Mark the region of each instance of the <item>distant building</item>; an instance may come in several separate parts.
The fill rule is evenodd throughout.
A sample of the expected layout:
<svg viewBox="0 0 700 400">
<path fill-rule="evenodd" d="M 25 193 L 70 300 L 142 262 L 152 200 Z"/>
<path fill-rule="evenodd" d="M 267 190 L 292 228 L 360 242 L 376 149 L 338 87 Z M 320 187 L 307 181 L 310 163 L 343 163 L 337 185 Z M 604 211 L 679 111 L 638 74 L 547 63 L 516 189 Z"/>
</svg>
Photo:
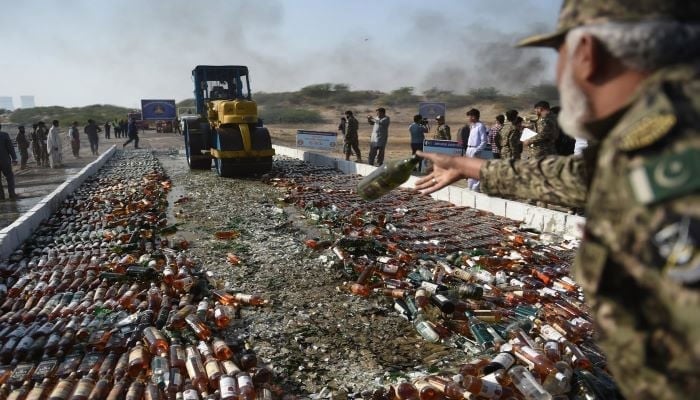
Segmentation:
<svg viewBox="0 0 700 400">
<path fill-rule="evenodd" d="M 15 109 L 14 108 L 13 104 L 13 100 L 11 96 L 0 96 L 0 109 L 11 110 Z"/>
<path fill-rule="evenodd" d="M 27 95 L 23 96 L 20 96 L 21 106 L 21 108 L 25 109 L 26 108 L 34 108 L 35 106 L 35 99 L 33 95 Z"/>
</svg>

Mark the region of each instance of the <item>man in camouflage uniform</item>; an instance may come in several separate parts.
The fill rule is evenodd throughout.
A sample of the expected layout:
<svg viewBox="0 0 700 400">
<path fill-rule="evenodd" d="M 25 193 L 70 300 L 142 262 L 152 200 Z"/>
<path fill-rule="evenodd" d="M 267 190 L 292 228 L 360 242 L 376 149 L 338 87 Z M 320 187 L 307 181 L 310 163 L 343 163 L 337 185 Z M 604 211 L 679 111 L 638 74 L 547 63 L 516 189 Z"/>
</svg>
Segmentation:
<svg viewBox="0 0 700 400">
<path fill-rule="evenodd" d="M 628 399 L 691 399 L 700 393 L 700 200 L 700 63 L 700 2 L 681 0 L 564 0 L 556 33 L 526 39 L 520 45 L 553 47 L 559 50 L 557 77 L 563 107 L 559 118 L 564 130 L 576 137 L 587 137 L 590 143 L 581 156 L 554 156 L 523 161 L 490 161 L 440 155 L 420 154 L 434 163 L 434 171 L 415 185 L 427 194 L 463 177 L 480 177 L 485 194 L 512 195 L 572 206 L 585 206 L 587 216 L 584 238 L 573 266 L 575 277 L 586 292 L 600 332 L 599 343 L 606 352 L 609 368 Z"/>
<path fill-rule="evenodd" d="M 38 153 L 38 157 L 35 157 L 38 166 L 45 167 L 49 167 L 49 157 L 47 148 L 47 144 L 48 130 L 45 125 L 44 121 L 40 121 L 37 126 L 36 135 L 32 137 L 37 139 L 35 143 L 33 139 L 33 146 L 38 146 L 34 151 Z"/>
<path fill-rule="evenodd" d="M 558 126 L 554 116 L 550 112 L 550 105 L 545 101 L 541 101 L 534 105 L 537 119 L 534 123 L 534 130 L 539 134 L 523 142 L 526 151 L 527 159 L 539 159 L 547 156 L 556 154 L 555 144 L 559 134 Z"/>
<path fill-rule="evenodd" d="M 432 139 L 439 140 L 451 140 L 451 134 L 450 127 L 445 122 L 445 117 L 441 115 L 436 116 L 437 125 L 436 132 Z"/>
<path fill-rule="evenodd" d="M 500 148 L 500 158 L 507 160 L 516 158 L 517 149 L 520 136 L 517 128 L 515 125 L 515 120 L 518 116 L 518 112 L 515 110 L 508 110 L 505 114 L 505 121 L 499 135 L 497 136 L 498 140 L 498 145 Z"/>
<path fill-rule="evenodd" d="M 359 123 L 352 111 L 349 110 L 345 112 L 346 122 L 345 126 L 343 127 L 345 148 L 346 161 L 350 159 L 350 156 L 354 151 L 357 163 L 362 161 L 361 154 L 359 147 L 359 134 L 358 136 Z"/>
</svg>

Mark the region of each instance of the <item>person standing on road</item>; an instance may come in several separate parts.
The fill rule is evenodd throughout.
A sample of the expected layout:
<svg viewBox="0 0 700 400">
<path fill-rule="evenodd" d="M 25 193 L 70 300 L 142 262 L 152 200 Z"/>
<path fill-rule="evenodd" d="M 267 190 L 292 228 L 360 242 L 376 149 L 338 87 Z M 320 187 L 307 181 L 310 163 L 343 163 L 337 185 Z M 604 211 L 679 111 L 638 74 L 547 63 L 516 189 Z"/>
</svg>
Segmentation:
<svg viewBox="0 0 700 400">
<path fill-rule="evenodd" d="M 27 163 L 29 156 L 28 150 L 30 146 L 30 143 L 25 132 L 25 127 L 22 125 L 18 125 L 18 133 L 16 139 L 17 146 L 20 154 L 20 169 L 22 170 L 26 169 Z"/>
<path fill-rule="evenodd" d="M 110 139 L 110 136 L 111 126 L 108 120 L 104 125 L 105 139 Z"/>
<path fill-rule="evenodd" d="M 347 147 L 345 151 L 346 160 L 349 160 L 351 154 L 354 151 L 356 158 L 356 162 L 362 162 L 361 153 L 359 147 L 359 137 L 358 133 L 359 127 L 359 122 L 354 116 L 352 111 L 349 110 L 345 112 L 346 123 L 344 129 L 344 140 Z"/>
<path fill-rule="evenodd" d="M 500 137 L 504 123 L 505 119 L 504 115 L 497 115 L 495 119 L 495 123 L 489 128 L 488 138 L 491 149 L 493 154 L 493 159 L 499 159 L 501 150 Z"/>
<path fill-rule="evenodd" d="M 10 138 L 8 133 L 0 131 L 0 172 L 4 175 L 7 182 L 9 199 L 14 200 L 16 199 L 14 174 L 12 169 L 12 165 L 17 163 L 17 156 L 11 139 Z M 0 180 L 0 201 L 5 199 L 4 191 Z"/>
<path fill-rule="evenodd" d="M 445 123 L 445 117 L 439 114 L 436 118 L 437 126 L 435 134 L 433 139 L 440 140 L 451 140 L 451 135 L 450 126 Z"/>
<path fill-rule="evenodd" d="M 138 146 L 139 141 L 138 130 L 135 119 L 131 118 L 128 123 L 127 128 L 128 140 L 124 143 L 123 144 L 123 148 L 124 148 L 130 143 L 134 140 L 134 148 L 136 149 L 140 148 Z"/>
<path fill-rule="evenodd" d="M 68 134 L 69 139 L 71 144 L 71 148 L 74 156 L 76 159 L 80 158 L 79 154 L 80 146 L 80 139 L 79 135 L 78 122 L 74 121 L 69 129 Z"/>
<path fill-rule="evenodd" d="M 48 133 L 47 140 L 47 152 L 49 160 L 49 164 L 52 169 L 54 169 L 62 166 L 62 143 L 60 135 L 59 120 L 53 120 L 52 125 Z"/>
<path fill-rule="evenodd" d="M 49 167 L 49 159 L 47 143 L 48 131 L 43 121 L 39 121 L 37 128 L 37 137 L 39 145 L 39 157 L 37 160 L 38 165 L 42 167 Z"/>
<path fill-rule="evenodd" d="M 383 165 L 384 159 L 385 149 L 388 139 L 388 130 L 390 123 L 390 118 L 386 114 L 386 109 L 379 107 L 381 108 L 376 109 L 376 118 L 369 115 L 367 117 L 368 123 L 373 126 L 370 142 L 370 150 L 368 158 L 368 163 L 371 165 L 375 165 L 375 157 L 377 161 L 377 166 Z"/>
<path fill-rule="evenodd" d="M 700 176 L 697 165 L 700 154 L 700 63 L 700 3 L 686 0 L 605 0 L 564 0 L 555 32 L 525 39 L 519 45 L 549 47 L 558 50 L 557 82 L 563 107 L 558 120 L 566 133 L 589 141 L 582 155 L 554 156 L 520 161 L 500 160 L 489 161 L 422 154 L 435 163 L 434 173 L 418 181 L 415 187 L 429 194 L 462 177 L 481 177 L 483 190 L 486 194 L 538 199 L 571 207 L 585 207 L 586 219 L 581 243 L 571 271 L 585 293 L 598 328 L 597 342 L 607 355 L 607 364 L 626 399 L 691 399 L 700 391 L 700 212 Z"/>
<path fill-rule="evenodd" d="M 559 135 L 559 129 L 555 117 L 551 114 L 549 102 L 544 101 L 539 101 L 534 107 L 536 114 L 538 118 L 535 122 L 535 130 L 537 135 L 523 142 L 523 145 L 526 150 L 528 159 L 532 158 L 537 159 L 556 154 L 555 144 Z"/>
<path fill-rule="evenodd" d="M 497 146 L 500 150 L 499 158 L 507 160 L 512 159 L 516 159 L 516 152 L 518 147 L 520 134 L 519 134 L 515 122 L 518 116 L 518 112 L 512 109 L 505 112 L 505 121 L 497 138 Z"/>
<path fill-rule="evenodd" d="M 493 158 L 489 147 L 488 138 L 488 131 L 484 124 L 480 120 L 480 111 L 476 109 L 472 108 L 466 114 L 469 120 L 470 128 L 465 154 L 467 157 L 471 157 L 485 159 L 489 159 Z M 480 191 L 479 179 L 468 178 L 468 188 L 475 191 Z"/>
<path fill-rule="evenodd" d="M 428 129 L 424 122 L 423 118 L 421 114 L 416 114 L 413 118 L 413 123 L 409 127 L 410 143 L 412 154 L 415 154 L 419 150 L 423 150 L 425 135 L 428 131 Z"/>
<path fill-rule="evenodd" d="M 84 132 L 87 134 L 90 144 L 92 155 L 98 155 L 98 151 L 99 139 L 98 133 L 102 131 L 100 127 L 96 124 L 94 120 L 90 119 L 88 121 L 88 125 L 84 128 Z"/>
</svg>

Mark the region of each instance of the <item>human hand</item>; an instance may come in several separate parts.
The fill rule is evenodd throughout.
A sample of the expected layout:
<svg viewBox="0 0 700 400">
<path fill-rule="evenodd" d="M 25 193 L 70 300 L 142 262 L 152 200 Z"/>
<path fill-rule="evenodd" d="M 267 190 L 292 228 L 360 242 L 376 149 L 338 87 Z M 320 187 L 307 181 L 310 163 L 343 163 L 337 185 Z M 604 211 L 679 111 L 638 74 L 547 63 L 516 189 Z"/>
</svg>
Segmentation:
<svg viewBox="0 0 700 400">
<path fill-rule="evenodd" d="M 442 154 L 427 153 L 417 150 L 416 155 L 432 162 L 433 168 L 432 172 L 416 182 L 415 188 L 425 194 L 432 193 L 464 177 L 462 171 L 460 171 L 457 161 L 459 157 L 455 157 Z"/>
</svg>

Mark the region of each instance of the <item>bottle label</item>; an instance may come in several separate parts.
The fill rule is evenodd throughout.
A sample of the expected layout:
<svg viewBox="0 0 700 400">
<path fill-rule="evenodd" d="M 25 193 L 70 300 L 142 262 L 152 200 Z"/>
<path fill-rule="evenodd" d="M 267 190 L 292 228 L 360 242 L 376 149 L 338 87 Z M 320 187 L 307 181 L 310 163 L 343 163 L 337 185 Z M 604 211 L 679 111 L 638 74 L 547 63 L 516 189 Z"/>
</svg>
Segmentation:
<svg viewBox="0 0 700 400">
<path fill-rule="evenodd" d="M 487 380 L 482 379 L 481 382 L 482 384 L 478 394 L 480 397 L 489 398 L 500 398 L 502 394 L 502 388 L 500 384 Z"/>
<path fill-rule="evenodd" d="M 248 385 L 252 387 L 253 385 L 252 378 L 248 375 L 246 374 L 242 374 L 237 377 L 238 384 L 239 388 L 242 388 Z"/>
<path fill-rule="evenodd" d="M 427 281 L 423 281 L 422 283 L 421 281 L 421 287 L 425 289 L 427 291 L 432 294 L 436 293 L 437 289 L 438 289 L 438 285 L 435 284 Z"/>
<path fill-rule="evenodd" d="M 223 399 L 229 397 L 225 395 L 232 395 L 236 393 L 236 382 L 234 378 L 230 376 L 223 376 L 220 380 L 220 391 Z"/>
<path fill-rule="evenodd" d="M 502 369 L 508 370 L 515 362 L 515 358 L 511 354 L 503 352 L 500 352 L 491 362 L 500 365 Z"/>
<path fill-rule="evenodd" d="M 218 375 L 221 375 L 221 368 L 220 370 L 218 361 L 214 360 L 211 360 L 205 364 L 205 368 L 207 376 L 210 380 L 214 378 Z"/>
<path fill-rule="evenodd" d="M 200 398 L 197 391 L 193 389 L 188 389 L 183 392 L 183 400 L 200 400 Z"/>
</svg>

